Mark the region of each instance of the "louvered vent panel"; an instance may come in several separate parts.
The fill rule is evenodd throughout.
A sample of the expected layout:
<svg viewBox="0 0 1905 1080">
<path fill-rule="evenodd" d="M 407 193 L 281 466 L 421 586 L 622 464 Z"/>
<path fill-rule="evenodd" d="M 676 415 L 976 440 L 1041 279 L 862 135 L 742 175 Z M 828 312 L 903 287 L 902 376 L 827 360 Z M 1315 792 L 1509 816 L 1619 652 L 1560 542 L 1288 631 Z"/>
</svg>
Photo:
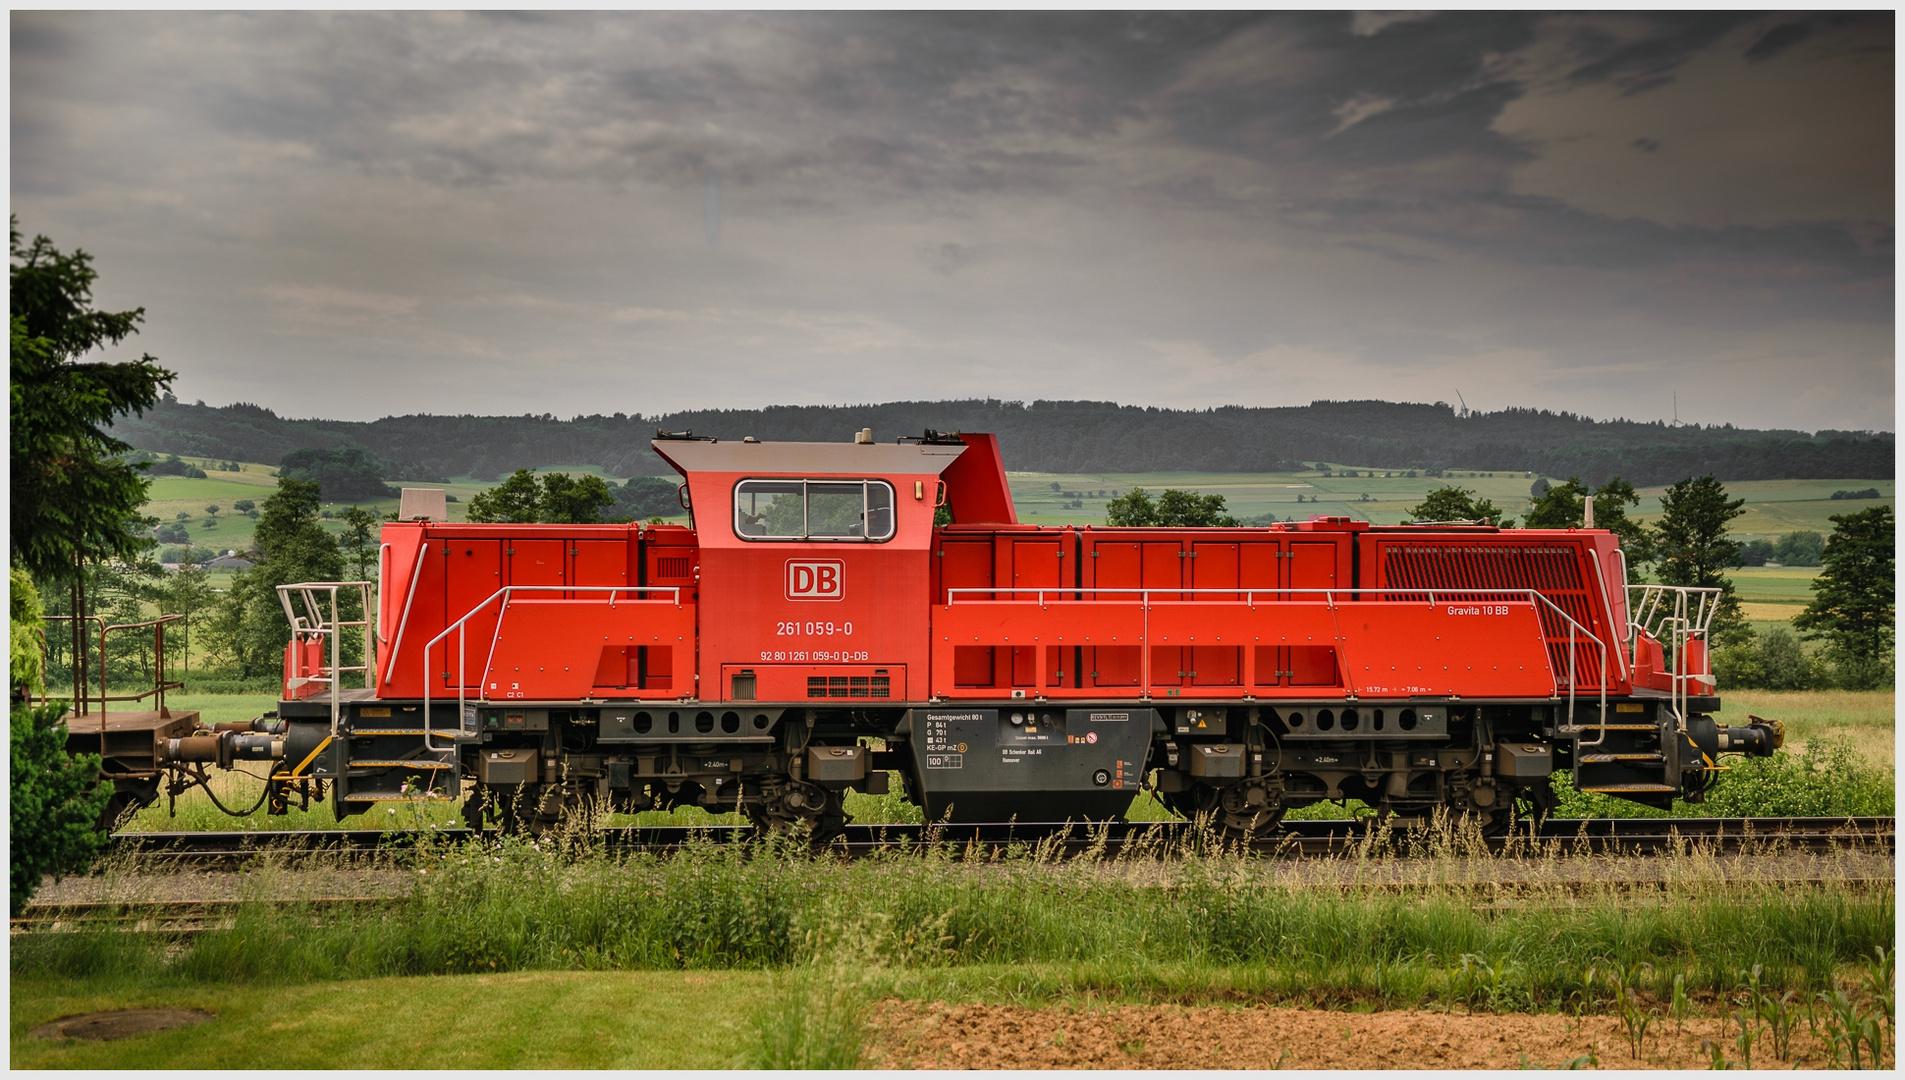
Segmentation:
<svg viewBox="0 0 1905 1080">
<path fill-rule="evenodd" d="M 1591 633 L 1607 636 L 1582 576 L 1578 549 L 1570 546 L 1529 544 L 1478 544 L 1444 545 L 1389 544 L 1382 547 L 1382 582 L 1387 588 L 1434 590 L 1437 600 L 1477 602 L 1485 598 L 1485 593 L 1466 594 L 1462 590 L 1534 589 Z M 1568 648 L 1573 638 L 1576 685 L 1584 689 L 1601 686 L 1601 647 L 1591 639 L 1583 639 L 1553 611 L 1543 606 L 1537 608 L 1557 680 L 1564 690 L 1569 677 Z M 1420 595 L 1390 594 L 1394 599 L 1427 600 L 1427 591 Z"/>
</svg>

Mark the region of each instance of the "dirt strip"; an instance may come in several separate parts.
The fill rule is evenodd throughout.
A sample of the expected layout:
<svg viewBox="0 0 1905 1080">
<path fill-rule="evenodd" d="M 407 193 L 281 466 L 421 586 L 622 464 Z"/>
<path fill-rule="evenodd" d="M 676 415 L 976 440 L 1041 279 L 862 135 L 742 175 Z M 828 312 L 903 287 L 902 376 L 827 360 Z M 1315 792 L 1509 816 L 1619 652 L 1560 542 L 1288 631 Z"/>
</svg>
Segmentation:
<svg viewBox="0 0 1905 1080">
<path fill-rule="evenodd" d="M 1466 1014 L 1410 1010 L 1364 1013 L 1288 1008 L 1236 1007 L 1118 1006 L 1081 1010 L 887 1000 L 874 1008 L 873 1064 L 879 1067 L 966 1069 L 1510 1069 L 1523 1068 L 1683 1069 L 1711 1067 L 1712 1055 L 1702 1040 L 1716 1042 L 1735 1067 L 1744 1065 L 1731 1022 L 1712 1019 L 1654 1022 L 1636 1060 L 1620 1019 L 1604 1016 Z M 1802 1019 L 1792 1039 L 1791 1062 L 1774 1059 L 1770 1039 L 1761 1038 L 1752 1052 L 1754 1068 L 1825 1067 L 1825 1045 L 1807 1033 Z"/>
</svg>

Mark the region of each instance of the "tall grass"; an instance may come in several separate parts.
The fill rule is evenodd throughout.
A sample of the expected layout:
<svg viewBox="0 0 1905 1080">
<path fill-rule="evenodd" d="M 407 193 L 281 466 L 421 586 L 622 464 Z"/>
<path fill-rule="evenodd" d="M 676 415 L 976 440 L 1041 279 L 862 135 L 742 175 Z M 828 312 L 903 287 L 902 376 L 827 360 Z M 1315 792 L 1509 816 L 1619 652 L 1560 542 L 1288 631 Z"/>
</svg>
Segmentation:
<svg viewBox="0 0 1905 1080">
<path fill-rule="evenodd" d="M 250 983 L 532 969 L 807 969 L 850 951 L 855 971 L 932 972 L 937 980 L 1003 965 L 1028 965 L 1054 986 L 1404 1006 L 1456 1001 L 1484 1007 L 1565 1008 L 1587 969 L 1643 971 L 1642 988 L 1664 1000 L 1676 974 L 1691 991 L 1722 992 L 1757 965 L 1770 989 L 1826 988 L 1835 971 L 1894 943 L 1894 886 L 1857 859 L 1814 859 L 1812 884 L 1762 879 L 1729 860 L 1693 856 L 1659 862 L 1660 888 L 1633 889 L 1599 857 L 1552 856 L 1499 867 L 1458 850 L 1399 869 L 1394 861 L 1360 856 L 1318 865 L 1222 855 L 1053 859 L 1049 847 L 966 859 L 946 847 L 920 846 L 850 863 L 815 857 L 793 842 L 692 847 L 673 856 L 605 854 L 579 833 L 564 840 L 423 848 L 398 866 L 415 884 L 381 910 L 342 909 L 261 898 L 244 906 L 232 926 L 169 945 L 118 932 L 21 935 L 13 940 L 13 972 L 193 983 Z M 1525 879 L 1505 890 L 1486 883 L 1506 875 Z"/>
</svg>

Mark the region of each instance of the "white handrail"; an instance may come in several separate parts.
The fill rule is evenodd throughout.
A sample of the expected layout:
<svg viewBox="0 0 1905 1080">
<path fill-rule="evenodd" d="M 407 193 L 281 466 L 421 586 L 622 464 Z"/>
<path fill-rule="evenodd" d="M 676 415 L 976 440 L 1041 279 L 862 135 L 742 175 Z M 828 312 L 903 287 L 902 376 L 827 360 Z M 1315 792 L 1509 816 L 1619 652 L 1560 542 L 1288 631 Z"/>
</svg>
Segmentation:
<svg viewBox="0 0 1905 1080">
<path fill-rule="evenodd" d="M 424 749 L 428 752 L 443 752 L 447 749 L 433 745 L 432 703 L 429 655 L 434 646 L 454 632 L 459 634 L 458 661 L 458 723 L 460 728 L 467 701 L 467 622 L 494 601 L 501 600 L 498 612 L 498 629 L 509 601 L 516 592 L 608 592 L 607 603 L 613 608 L 616 593 L 669 593 L 676 607 L 681 607 L 681 586 L 611 586 L 547 585 L 543 586 L 504 586 L 484 599 L 426 643 L 421 650 L 420 662 L 423 668 Z M 485 684 L 494 658 L 495 637 L 493 633 L 490 652 L 480 681 Z M 393 666 L 398 657 L 393 652 Z"/>
<path fill-rule="evenodd" d="M 1671 668 L 1670 703 L 1679 731 L 1684 733 L 1691 695 L 1690 684 L 1703 678 L 1685 671 L 1686 645 L 1695 640 L 1706 640 L 1723 591 L 1716 587 L 1690 587 L 1649 583 L 1628 586 L 1630 611 L 1627 631 L 1629 646 L 1637 661 L 1640 636 L 1644 634 L 1671 647 L 1667 658 Z M 1673 599 L 1670 613 L 1664 601 L 1671 593 Z"/>
<path fill-rule="evenodd" d="M 376 658 L 372 583 L 363 581 L 346 582 L 302 582 L 279 585 L 276 590 L 291 629 L 293 655 L 298 655 L 297 644 L 301 635 L 329 637 L 330 653 L 327 676 L 304 676 L 304 682 L 322 682 L 329 686 L 331 733 L 335 738 L 340 729 L 342 676 L 349 672 L 363 672 L 367 686 L 374 683 Z M 362 628 L 364 635 L 364 664 L 341 666 L 340 631 L 352 627 Z M 363 616 L 355 620 L 341 620 L 338 610 L 339 589 L 359 589 Z M 299 595 L 306 613 L 300 617 L 292 600 L 293 591 Z M 326 607 L 319 597 L 320 592 L 328 598 L 328 618 Z"/>
</svg>

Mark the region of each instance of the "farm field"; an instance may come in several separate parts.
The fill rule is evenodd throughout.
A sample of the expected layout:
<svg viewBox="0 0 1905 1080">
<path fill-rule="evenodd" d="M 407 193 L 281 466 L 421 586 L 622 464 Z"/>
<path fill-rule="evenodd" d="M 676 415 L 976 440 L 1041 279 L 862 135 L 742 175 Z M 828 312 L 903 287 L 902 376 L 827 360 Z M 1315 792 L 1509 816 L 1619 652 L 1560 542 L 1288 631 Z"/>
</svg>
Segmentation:
<svg viewBox="0 0 1905 1080">
<path fill-rule="evenodd" d="M 1040 524 L 1103 524 L 1107 500 L 1141 486 L 1154 495 L 1169 487 L 1225 496 L 1228 512 L 1245 519 L 1273 513 L 1283 520 L 1304 520 L 1313 515 L 1342 515 L 1383 525 L 1405 521 L 1409 509 L 1439 487 L 1453 485 L 1474 491 L 1518 519 L 1527 508 L 1533 473 L 1451 470 L 1442 478 L 1405 477 L 1404 470 L 1332 465 L 1329 477 L 1315 471 L 1282 474 L 1162 473 L 1080 474 L 1011 473 L 1007 474 L 1020 520 Z M 1778 535 L 1806 529 L 1830 535 L 1832 515 L 1851 513 L 1895 499 L 1895 481 L 1841 480 L 1734 481 L 1725 485 L 1732 497 L 1745 499 L 1744 514 L 1732 523 L 1730 532 L 1742 538 Z M 1664 487 L 1640 489 L 1641 503 L 1631 514 L 1648 524 L 1658 520 Z M 1883 496 L 1880 500 L 1831 500 L 1832 491 L 1877 488 Z"/>
<path fill-rule="evenodd" d="M 149 499 L 141 511 L 165 524 L 174 521 L 181 511 L 190 515 L 186 525 L 194 543 L 218 551 L 246 549 L 250 544 L 255 521 L 231 508 L 234 502 L 247 499 L 259 504 L 276 489 L 275 466 L 241 462 L 241 473 L 216 471 L 214 459 L 183 458 L 185 462 L 206 468 L 205 479 L 168 476 L 153 477 Z M 393 487 L 418 486 L 441 488 L 458 500 L 447 507 L 451 521 L 465 521 L 469 499 L 494 484 L 459 475 L 446 483 L 392 479 L 387 482 Z M 392 498 L 349 503 L 341 502 L 324 503 L 321 509 L 340 515 L 349 505 L 360 505 L 380 516 L 398 511 L 400 499 Z M 600 475 L 613 484 L 625 483 L 626 478 L 611 477 L 593 465 L 554 465 L 531 470 L 538 475 L 557 472 L 578 476 Z M 320 523 L 332 533 L 344 532 L 342 521 L 325 520 Z M 207 529 L 205 507 L 219 505 L 220 513 L 209 519 L 215 524 Z M 687 521 L 686 512 L 666 520 Z M 223 588 L 226 582 L 214 579 L 214 587 Z"/>
<path fill-rule="evenodd" d="M 1313 470 L 1288 474 L 1176 473 L 1063 474 L 1016 472 L 1007 474 L 1020 520 L 1038 524 L 1103 524 L 1107 500 L 1139 486 L 1155 494 L 1169 487 L 1225 495 L 1228 511 L 1243 519 L 1275 514 L 1281 520 L 1305 520 L 1312 515 L 1347 516 L 1380 524 L 1398 523 L 1433 490 L 1451 484 L 1473 490 L 1517 518 L 1525 511 L 1534 473 L 1451 470 L 1442 478 L 1404 477 L 1404 470 L 1331 463 L 1332 476 Z M 1895 499 L 1895 481 L 1841 480 L 1732 481 L 1727 491 L 1746 500 L 1745 514 L 1733 523 L 1731 532 L 1747 539 L 1805 529 L 1830 534 L 1830 515 L 1850 513 Z M 251 534 L 251 520 L 229 509 L 236 499 L 262 500 L 275 487 L 274 466 L 243 462 L 240 474 L 208 470 L 208 478 L 156 477 L 144 512 L 170 522 L 181 510 L 193 515 L 188 527 L 196 543 L 221 550 L 244 547 Z M 447 483 L 417 482 L 410 485 L 440 487 L 460 501 L 449 505 L 451 521 L 461 521 L 470 498 L 493 484 L 458 475 Z M 1634 515 L 1644 522 L 1658 519 L 1662 488 L 1647 488 Z M 613 483 L 626 482 L 590 465 L 554 465 L 533 471 L 603 476 Z M 1881 500 L 1831 500 L 1832 491 L 1878 488 Z M 396 498 L 361 504 L 381 514 L 397 510 Z M 223 508 L 213 528 L 204 529 L 204 507 L 215 504 Z M 334 503 L 323 507 L 338 514 L 349 504 Z M 202 466 L 217 464 L 207 459 L 184 459 Z M 331 531 L 342 531 L 341 523 L 325 522 Z M 666 520 L 687 522 L 685 512 Z M 401 478 L 388 481 L 395 487 L 406 486 Z"/>
</svg>

